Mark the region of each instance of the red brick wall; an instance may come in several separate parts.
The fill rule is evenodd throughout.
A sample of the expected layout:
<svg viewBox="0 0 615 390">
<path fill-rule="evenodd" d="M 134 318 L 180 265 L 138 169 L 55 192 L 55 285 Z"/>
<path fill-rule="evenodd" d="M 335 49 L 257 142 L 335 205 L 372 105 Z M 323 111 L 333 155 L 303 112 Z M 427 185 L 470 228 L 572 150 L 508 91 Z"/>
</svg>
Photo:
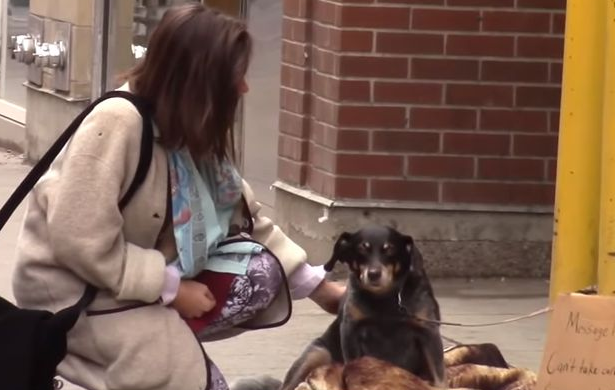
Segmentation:
<svg viewBox="0 0 615 390">
<path fill-rule="evenodd" d="M 333 198 L 492 204 L 549 205 L 553 202 L 562 61 L 565 0 L 284 0 L 282 75 L 279 156 L 279 176 L 281 180 Z"/>
</svg>

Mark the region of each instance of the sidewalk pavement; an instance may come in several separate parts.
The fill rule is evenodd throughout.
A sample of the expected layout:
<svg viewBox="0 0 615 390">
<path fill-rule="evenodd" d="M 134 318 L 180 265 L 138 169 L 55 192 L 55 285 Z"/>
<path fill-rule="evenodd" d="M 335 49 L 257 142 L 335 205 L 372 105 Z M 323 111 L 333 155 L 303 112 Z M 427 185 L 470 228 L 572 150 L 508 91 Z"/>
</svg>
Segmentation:
<svg viewBox="0 0 615 390">
<path fill-rule="evenodd" d="M 251 332 L 232 339 L 205 344 L 206 351 L 220 368 L 229 381 L 243 377 L 266 373 L 280 378 L 310 340 L 320 334 L 334 317 L 324 313 L 308 299 L 294 303 L 292 317 L 288 324 L 280 328 Z M 543 280 L 479 280 L 439 279 L 433 281 L 435 292 L 440 303 L 443 321 L 472 324 L 498 321 L 526 314 L 545 307 L 548 303 L 548 282 Z M 466 343 L 492 342 L 499 346 L 507 360 L 513 365 L 538 370 L 542 356 L 547 318 L 545 315 L 500 326 L 466 328 L 443 326 L 441 330 L 444 336 Z M 22 204 L 0 234 L 0 295 L 12 300 L 11 277 L 13 271 L 15 243 L 24 209 Z M 20 156 L 0 150 L 0 203 L 4 202 L 30 168 L 22 163 Z M 76 390 L 81 388 L 67 384 L 63 389 Z"/>
</svg>

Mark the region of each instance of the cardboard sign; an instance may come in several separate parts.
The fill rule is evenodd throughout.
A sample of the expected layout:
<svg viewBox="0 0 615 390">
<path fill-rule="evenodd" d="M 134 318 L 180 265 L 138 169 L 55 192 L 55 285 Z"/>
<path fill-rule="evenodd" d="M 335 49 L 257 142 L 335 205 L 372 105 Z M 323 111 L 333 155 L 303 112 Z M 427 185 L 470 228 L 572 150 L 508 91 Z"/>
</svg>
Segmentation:
<svg viewBox="0 0 615 390">
<path fill-rule="evenodd" d="M 607 296 L 593 296 L 574 294 L 560 296 L 556 302 L 550 321 L 546 345 L 538 378 L 537 390 L 615 390 L 615 297 Z"/>
</svg>

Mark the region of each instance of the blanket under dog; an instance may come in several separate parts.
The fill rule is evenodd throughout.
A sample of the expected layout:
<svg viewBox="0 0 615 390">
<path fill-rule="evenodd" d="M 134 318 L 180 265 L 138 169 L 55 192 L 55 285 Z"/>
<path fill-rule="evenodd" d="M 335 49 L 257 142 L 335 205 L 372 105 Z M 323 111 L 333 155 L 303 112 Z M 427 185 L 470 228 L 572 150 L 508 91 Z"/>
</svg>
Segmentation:
<svg viewBox="0 0 615 390">
<path fill-rule="evenodd" d="M 444 356 L 449 390 L 533 390 L 536 383 L 536 375 L 531 371 L 510 366 L 505 360 L 498 348 L 492 344 L 479 344 L 475 345 L 461 345 L 446 350 Z M 382 361 L 369 357 L 365 357 L 344 365 L 336 364 L 322 367 L 312 372 L 308 378 L 295 390 L 436 390 L 425 382 L 407 371 Z"/>
<path fill-rule="evenodd" d="M 508 364 L 497 347 L 492 344 L 477 344 L 473 345 L 461 345 L 446 350 L 444 354 L 449 389 L 453 390 L 533 390 L 536 385 L 536 374 L 529 370 L 513 367 Z M 305 381 L 298 386 L 295 390 L 437 390 L 416 376 L 407 371 L 380 360 L 369 357 L 364 357 L 343 365 L 338 363 L 320 367 L 312 372 Z M 275 389 L 281 384 L 267 377 L 268 385 L 261 378 L 238 382 L 232 389 L 239 390 Z"/>
</svg>

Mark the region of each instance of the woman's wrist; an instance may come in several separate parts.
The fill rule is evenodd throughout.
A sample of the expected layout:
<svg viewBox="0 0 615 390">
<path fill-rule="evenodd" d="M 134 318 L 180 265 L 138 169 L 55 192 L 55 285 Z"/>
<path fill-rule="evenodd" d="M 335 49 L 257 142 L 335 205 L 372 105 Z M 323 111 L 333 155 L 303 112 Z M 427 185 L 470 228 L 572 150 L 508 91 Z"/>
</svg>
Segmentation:
<svg viewBox="0 0 615 390">
<path fill-rule="evenodd" d="M 309 297 L 322 308 L 326 311 L 332 314 L 337 314 L 346 291 L 346 287 L 345 284 L 331 281 L 324 279 L 309 296 Z"/>
<path fill-rule="evenodd" d="M 288 278 L 290 292 L 293 300 L 297 300 L 306 298 L 312 294 L 313 292 L 324 279 L 326 272 L 323 266 L 313 266 L 306 263 L 301 263 L 295 271 Z"/>
<path fill-rule="evenodd" d="M 177 295 L 179 288 L 181 277 L 179 270 L 175 266 L 171 264 L 166 266 L 165 271 L 165 277 L 163 286 L 163 290 L 161 296 L 161 300 L 163 305 L 167 305 L 173 302 Z"/>
</svg>

